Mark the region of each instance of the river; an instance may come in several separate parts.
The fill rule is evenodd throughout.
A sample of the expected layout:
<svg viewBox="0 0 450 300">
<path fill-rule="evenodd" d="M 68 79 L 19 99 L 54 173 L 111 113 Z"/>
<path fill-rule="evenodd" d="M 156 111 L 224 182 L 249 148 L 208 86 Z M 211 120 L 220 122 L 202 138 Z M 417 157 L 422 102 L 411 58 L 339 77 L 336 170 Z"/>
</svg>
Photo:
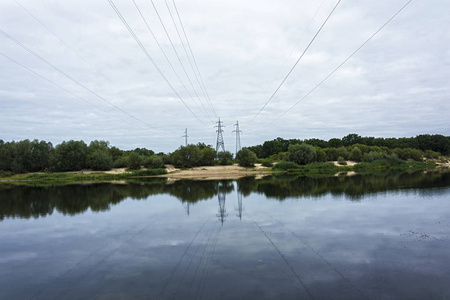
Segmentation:
<svg viewBox="0 0 450 300">
<path fill-rule="evenodd" d="M 270 176 L 259 179 L 249 177 L 234 181 L 199 181 L 187 180 L 168 182 L 163 179 L 124 183 L 93 183 L 62 185 L 36 184 L 26 185 L 0 185 L 0 299 L 446 299 L 450 297 L 450 173 L 429 173 L 413 173 L 315 178 L 295 176 Z"/>
</svg>

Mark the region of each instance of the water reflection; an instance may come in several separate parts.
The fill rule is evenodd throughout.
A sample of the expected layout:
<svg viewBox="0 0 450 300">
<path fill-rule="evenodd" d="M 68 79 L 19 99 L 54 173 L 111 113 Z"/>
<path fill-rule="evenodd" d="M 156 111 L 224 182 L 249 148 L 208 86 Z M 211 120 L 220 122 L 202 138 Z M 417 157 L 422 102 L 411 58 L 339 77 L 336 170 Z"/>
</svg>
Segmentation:
<svg viewBox="0 0 450 300">
<path fill-rule="evenodd" d="M 218 197 L 218 216 L 223 223 L 227 216 L 225 204 L 227 195 L 236 190 L 232 180 L 212 181 L 200 181 L 184 180 L 167 183 L 164 179 L 157 179 L 138 183 L 116 184 L 105 183 L 87 184 L 78 184 L 59 186 L 40 186 L 0 185 L 0 220 L 7 218 L 37 218 L 52 215 L 55 210 L 66 215 L 73 215 L 83 213 L 89 210 L 96 212 L 107 211 L 113 206 L 128 198 L 136 200 L 144 200 L 150 196 L 166 194 L 176 197 L 185 205 L 187 216 L 191 211 L 190 204 Z M 450 187 L 450 172 L 441 172 L 429 173 L 417 172 L 397 174 L 386 176 L 362 175 L 347 177 L 336 177 L 316 178 L 297 176 L 269 176 L 258 180 L 251 176 L 237 180 L 238 218 L 242 219 L 242 196 L 246 197 L 254 193 L 261 194 L 268 198 L 282 201 L 288 198 L 311 197 L 319 197 L 327 194 L 336 195 L 345 195 L 348 200 L 359 201 L 369 194 L 389 191 L 413 189 L 422 194 L 439 193 L 439 187 Z"/>
</svg>

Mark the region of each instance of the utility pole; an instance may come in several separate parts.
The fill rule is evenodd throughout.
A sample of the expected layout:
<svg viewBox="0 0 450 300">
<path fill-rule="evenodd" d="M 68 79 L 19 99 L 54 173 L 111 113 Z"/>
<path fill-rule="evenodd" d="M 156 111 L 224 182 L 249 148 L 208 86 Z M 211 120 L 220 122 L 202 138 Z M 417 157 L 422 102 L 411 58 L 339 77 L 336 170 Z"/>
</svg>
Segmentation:
<svg viewBox="0 0 450 300">
<path fill-rule="evenodd" d="M 218 127 L 217 134 L 216 152 L 216 156 L 219 151 L 219 148 L 222 148 L 222 151 L 225 151 L 223 136 L 223 132 L 222 127 L 226 127 L 222 125 L 222 123 L 219 118 L 218 124 L 218 125 L 214 127 Z"/>
<path fill-rule="evenodd" d="M 188 136 L 187 133 L 187 129 L 186 127 L 184 135 L 182 137 L 186 138 L 185 139 L 185 146 L 189 145 L 188 144 L 188 139 L 187 141 Z"/>
<path fill-rule="evenodd" d="M 237 123 L 233 125 L 236 126 L 236 130 L 232 131 L 235 132 L 236 132 L 236 151 L 235 156 L 241 149 L 240 136 L 241 130 L 239 130 L 239 125 L 238 120 Z"/>
</svg>

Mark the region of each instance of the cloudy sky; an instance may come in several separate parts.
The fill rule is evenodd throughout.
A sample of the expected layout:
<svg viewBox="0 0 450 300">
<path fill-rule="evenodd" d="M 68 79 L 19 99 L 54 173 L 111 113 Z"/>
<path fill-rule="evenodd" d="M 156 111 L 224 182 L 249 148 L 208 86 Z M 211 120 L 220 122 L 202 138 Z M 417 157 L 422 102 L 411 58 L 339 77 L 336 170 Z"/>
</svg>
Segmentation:
<svg viewBox="0 0 450 300">
<path fill-rule="evenodd" d="M 184 129 L 188 129 L 189 143 L 202 142 L 216 146 L 216 121 L 220 118 L 225 126 L 223 135 L 226 149 L 234 153 L 235 145 L 234 124 L 239 120 L 242 146 L 251 146 L 276 138 L 340 138 L 350 133 L 379 137 L 409 137 L 424 133 L 450 135 L 449 79 L 450 75 L 449 3 L 445 0 L 426 1 L 414 0 L 344 64 L 338 68 L 347 59 L 409 1 L 405 0 L 341 1 L 315 39 L 310 43 L 338 2 L 329 0 L 283 0 L 277 1 L 255 0 L 188 0 L 184 1 L 144 0 L 1 0 L 0 8 L 0 138 L 5 141 L 31 139 L 50 141 L 55 145 L 65 140 L 105 140 L 122 149 L 143 147 L 157 151 L 171 152 L 184 143 Z M 298 60 L 296 66 L 281 86 L 279 86 Z"/>
</svg>

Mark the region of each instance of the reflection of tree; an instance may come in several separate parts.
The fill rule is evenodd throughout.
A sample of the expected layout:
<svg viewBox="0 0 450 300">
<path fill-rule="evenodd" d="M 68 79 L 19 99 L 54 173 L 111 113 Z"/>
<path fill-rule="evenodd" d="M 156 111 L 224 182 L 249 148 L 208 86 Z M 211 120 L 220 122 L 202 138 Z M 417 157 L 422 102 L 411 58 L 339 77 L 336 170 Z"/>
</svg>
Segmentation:
<svg viewBox="0 0 450 300">
<path fill-rule="evenodd" d="M 225 208 L 225 195 L 234 191 L 234 185 L 232 181 L 195 181 L 187 180 L 166 184 L 164 179 L 155 179 L 155 180 L 136 182 L 125 184 L 100 183 L 57 186 L 30 186 L 0 185 L 0 220 L 10 217 L 35 218 L 51 215 L 55 209 L 63 214 L 74 215 L 90 210 L 95 211 L 104 211 L 127 198 L 137 199 L 147 199 L 150 195 L 165 194 L 173 195 L 184 202 L 191 203 L 214 198 L 218 194 L 223 195 L 223 208 Z M 430 173 L 417 172 L 413 173 L 392 174 L 388 176 L 360 175 L 349 177 L 337 177 L 315 178 L 295 176 L 270 176 L 257 181 L 253 178 L 244 178 L 237 181 L 237 194 L 247 196 L 254 192 L 262 194 L 269 198 L 283 200 L 289 197 L 318 197 L 325 194 L 340 195 L 345 195 L 354 200 L 358 200 L 368 194 L 391 190 L 414 189 L 421 193 L 437 193 L 441 191 L 436 187 L 450 187 L 450 172 L 442 173 L 438 172 Z M 238 208 L 240 217 L 243 212 Z M 219 197 L 219 209 L 221 205 Z M 238 197 L 238 206 L 242 207 L 239 203 Z"/>
<path fill-rule="evenodd" d="M 258 184 L 255 177 L 251 176 L 249 177 L 244 177 L 237 180 L 237 187 L 238 191 L 241 195 L 246 196 L 250 195 L 252 191 L 255 191 L 258 185 Z"/>
</svg>

